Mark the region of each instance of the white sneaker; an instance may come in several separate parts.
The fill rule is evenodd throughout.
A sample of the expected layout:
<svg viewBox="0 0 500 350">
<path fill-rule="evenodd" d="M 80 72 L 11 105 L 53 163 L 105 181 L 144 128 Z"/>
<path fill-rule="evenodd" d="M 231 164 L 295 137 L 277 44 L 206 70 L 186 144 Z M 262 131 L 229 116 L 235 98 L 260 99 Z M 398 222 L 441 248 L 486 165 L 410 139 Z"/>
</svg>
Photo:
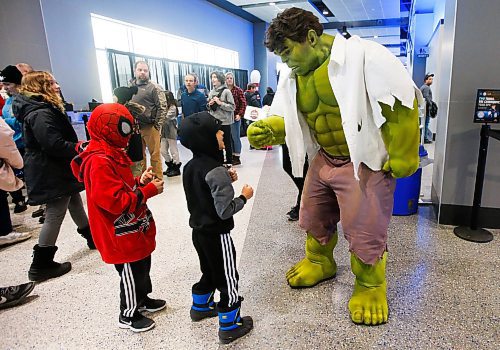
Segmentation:
<svg viewBox="0 0 500 350">
<path fill-rule="evenodd" d="M 32 234 L 31 232 L 16 232 L 14 231 L 4 236 L 0 236 L 0 246 L 8 245 L 26 240 L 30 238 L 31 238 Z"/>
</svg>

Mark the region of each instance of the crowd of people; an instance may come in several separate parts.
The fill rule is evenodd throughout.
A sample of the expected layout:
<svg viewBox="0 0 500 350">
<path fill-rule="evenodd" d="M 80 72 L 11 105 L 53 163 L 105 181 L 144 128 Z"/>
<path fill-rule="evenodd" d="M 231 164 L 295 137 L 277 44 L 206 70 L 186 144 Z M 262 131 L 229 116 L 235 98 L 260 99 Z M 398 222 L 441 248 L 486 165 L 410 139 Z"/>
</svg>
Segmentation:
<svg viewBox="0 0 500 350">
<path fill-rule="evenodd" d="M 0 173 L 0 246 L 8 246 L 31 238 L 32 232 L 16 232 L 12 224 L 8 199 L 9 193 L 14 204 L 14 214 L 24 212 L 28 205 L 39 207 L 33 213 L 41 218 L 42 228 L 32 253 L 33 260 L 28 270 L 29 283 L 0 288 L 0 308 L 11 307 L 21 302 L 35 287 L 35 283 L 59 277 L 71 271 L 71 262 L 56 262 L 57 240 L 64 219 L 68 210 L 76 228 L 90 250 L 98 250 L 104 262 L 114 265 L 120 277 L 120 302 L 119 327 L 141 332 L 151 329 L 156 323 L 142 313 L 160 311 L 167 305 L 164 300 L 151 298 L 152 287 L 150 275 L 151 255 L 155 248 L 156 228 L 152 213 L 147 206 L 147 200 L 163 192 L 163 176 L 172 177 L 181 175 L 181 163 L 177 140 L 193 152 L 193 159 L 184 166 L 183 180 L 193 233 L 193 242 L 199 257 L 203 277 L 192 288 L 193 303 L 190 312 L 193 322 L 219 315 L 219 338 L 222 343 L 228 343 L 248 333 L 253 327 L 252 317 L 240 317 L 242 297 L 238 293 L 238 276 L 234 245 L 229 233 L 234 226 L 233 217 L 253 195 L 253 189 L 247 184 L 236 198 L 231 184 L 239 178 L 233 166 L 241 164 L 240 126 L 249 98 L 235 83 L 233 74 L 214 71 L 210 76 L 213 88 L 209 91 L 200 86 L 196 74 L 187 74 L 177 102 L 172 92 L 151 81 L 147 61 L 137 61 L 130 85 L 114 89 L 115 103 L 98 105 L 92 112 L 86 126 L 91 141 L 79 140 L 70 119 L 65 113 L 65 102 L 55 77 L 48 72 L 34 70 L 27 64 L 9 65 L 0 72 L 2 80 L 2 117 L 0 121 L 0 169 L 10 170 Z M 182 133 L 178 126 L 179 106 L 182 111 Z M 81 193 L 86 190 L 87 208 L 83 204 Z M 220 291 L 220 300 L 216 303 L 213 298 L 216 290 Z M 163 171 L 161 156 L 168 167 Z M 151 163 L 147 165 L 146 148 Z"/>
</svg>

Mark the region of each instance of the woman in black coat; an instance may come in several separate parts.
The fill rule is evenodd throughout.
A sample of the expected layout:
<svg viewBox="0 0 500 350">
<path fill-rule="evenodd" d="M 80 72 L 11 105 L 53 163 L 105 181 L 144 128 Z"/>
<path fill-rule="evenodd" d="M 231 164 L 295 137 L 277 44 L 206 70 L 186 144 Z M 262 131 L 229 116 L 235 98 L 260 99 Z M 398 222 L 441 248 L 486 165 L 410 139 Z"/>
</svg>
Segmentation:
<svg viewBox="0 0 500 350">
<path fill-rule="evenodd" d="M 275 93 L 271 87 L 267 87 L 266 92 L 266 94 L 263 99 L 263 106 L 271 106 L 272 103 L 274 98 Z"/>
<path fill-rule="evenodd" d="M 89 248 L 95 249 L 89 227 L 88 221 L 79 192 L 83 190 L 83 185 L 76 180 L 71 171 L 70 162 L 77 153 L 76 148 L 78 144 L 77 136 L 64 110 L 59 87 L 53 76 L 47 72 L 36 71 L 27 74 L 23 77 L 20 92 L 13 100 L 13 112 L 23 124 L 23 132 L 26 148 L 24 157 L 25 171 L 25 178 L 28 195 L 28 204 L 33 205 L 46 204 L 46 218 L 39 236 L 39 243 L 34 246 L 33 260 L 29 272 L 29 279 L 33 281 L 40 281 L 63 275 L 71 270 L 71 263 L 67 262 L 61 264 L 53 261 L 54 256 L 57 249 L 56 242 L 63 220 L 68 209 L 73 220 L 78 225 L 78 231 L 87 241 Z"/>
</svg>

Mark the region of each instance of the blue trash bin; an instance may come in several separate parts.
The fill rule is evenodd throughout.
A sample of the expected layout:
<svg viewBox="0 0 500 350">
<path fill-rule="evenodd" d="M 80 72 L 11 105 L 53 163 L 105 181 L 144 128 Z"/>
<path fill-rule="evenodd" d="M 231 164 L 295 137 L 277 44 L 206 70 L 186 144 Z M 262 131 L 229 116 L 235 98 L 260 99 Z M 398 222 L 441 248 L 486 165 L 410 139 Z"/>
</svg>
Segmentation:
<svg viewBox="0 0 500 350">
<path fill-rule="evenodd" d="M 412 175 L 408 177 L 402 178 L 396 180 L 396 186 L 394 194 L 394 198 L 393 215 L 411 215 L 416 213 L 418 208 L 418 204 L 420 193 L 422 172 L 422 168 L 418 168 L 418 170 Z"/>
</svg>

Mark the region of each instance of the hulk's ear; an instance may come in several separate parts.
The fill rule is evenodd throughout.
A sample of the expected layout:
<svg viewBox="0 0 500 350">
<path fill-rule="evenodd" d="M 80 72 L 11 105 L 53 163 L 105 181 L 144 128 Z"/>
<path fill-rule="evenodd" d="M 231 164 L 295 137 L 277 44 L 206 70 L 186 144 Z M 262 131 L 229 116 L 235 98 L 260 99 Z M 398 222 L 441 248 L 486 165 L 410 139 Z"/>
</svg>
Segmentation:
<svg viewBox="0 0 500 350">
<path fill-rule="evenodd" d="M 319 39 L 317 34 L 315 30 L 314 29 L 310 29 L 307 34 L 306 40 L 307 38 L 307 40 L 313 48 L 318 43 Z"/>
</svg>

